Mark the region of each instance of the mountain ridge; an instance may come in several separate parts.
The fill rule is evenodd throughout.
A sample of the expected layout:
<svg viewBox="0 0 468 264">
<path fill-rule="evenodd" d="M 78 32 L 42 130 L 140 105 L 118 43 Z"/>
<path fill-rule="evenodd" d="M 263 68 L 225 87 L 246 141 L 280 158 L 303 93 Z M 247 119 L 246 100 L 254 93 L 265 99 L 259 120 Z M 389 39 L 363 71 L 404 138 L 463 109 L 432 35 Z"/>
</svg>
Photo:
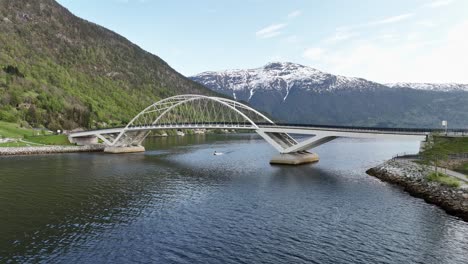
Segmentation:
<svg viewBox="0 0 468 264">
<path fill-rule="evenodd" d="M 396 83 L 386 83 L 385 85 L 392 88 L 407 88 L 419 90 L 424 90 L 439 91 L 443 92 L 460 91 L 468 91 L 468 84 L 456 83 L 421 83 L 413 82 L 415 83 L 409 82 L 398 82 Z"/>
<path fill-rule="evenodd" d="M 242 70 L 242 69 L 218 71 L 208 71 L 189 77 L 189 78 L 207 86 L 213 90 L 222 90 L 227 88 L 234 91 L 240 91 L 250 87 L 252 92 L 256 89 L 275 90 L 284 90 L 285 94 L 284 98 L 286 99 L 290 88 L 297 82 L 303 82 L 299 89 L 313 89 L 318 92 L 327 92 L 335 90 L 352 88 L 358 90 L 368 88 L 379 84 L 374 82 L 368 81 L 362 78 L 349 77 L 327 73 L 316 69 L 299 64 L 288 62 L 271 62 L 262 67 L 251 69 Z M 231 81 L 228 83 L 222 81 L 222 76 L 231 76 Z M 279 82 L 280 86 L 274 86 Z M 232 97 L 236 98 L 235 92 Z M 318 85 L 322 83 L 327 83 L 323 85 Z M 349 85 L 352 81 L 353 85 Z"/>
<path fill-rule="evenodd" d="M 338 125 L 424 127 L 440 127 L 440 120 L 452 119 L 451 124 L 462 127 L 468 127 L 468 92 L 464 91 L 465 84 L 448 84 L 453 90 L 444 89 L 442 84 L 438 84 L 439 90 L 429 86 L 395 85 L 389 86 L 361 78 L 335 75 L 302 65 L 288 62 L 274 62 L 258 68 L 242 70 L 230 70 L 205 72 L 189 77 L 193 80 L 215 91 L 250 103 L 259 110 L 264 111 L 281 121 L 287 122 L 332 125 Z"/>
<path fill-rule="evenodd" d="M 320 79 L 324 76 L 335 76 L 338 80 L 343 82 L 347 81 L 349 82 L 366 81 L 371 83 L 378 84 L 392 88 L 407 88 L 421 90 L 446 91 L 468 91 L 468 84 L 458 83 L 432 83 L 410 82 L 381 83 L 358 77 L 350 77 L 342 75 L 337 75 L 322 71 L 315 68 L 296 63 L 288 62 L 272 61 L 263 66 L 249 69 L 232 69 L 216 71 L 207 71 L 188 77 L 191 79 L 200 79 L 207 76 L 218 75 L 229 75 L 238 74 L 243 75 L 250 74 L 259 75 L 256 72 L 264 71 L 268 69 L 289 69 L 293 68 L 300 69 L 307 69 L 298 74 L 293 74 L 303 79 L 308 75 L 314 75 Z M 234 90 L 239 90 L 239 87 L 229 87 Z M 278 75 L 282 77 L 284 76 Z"/>
</svg>

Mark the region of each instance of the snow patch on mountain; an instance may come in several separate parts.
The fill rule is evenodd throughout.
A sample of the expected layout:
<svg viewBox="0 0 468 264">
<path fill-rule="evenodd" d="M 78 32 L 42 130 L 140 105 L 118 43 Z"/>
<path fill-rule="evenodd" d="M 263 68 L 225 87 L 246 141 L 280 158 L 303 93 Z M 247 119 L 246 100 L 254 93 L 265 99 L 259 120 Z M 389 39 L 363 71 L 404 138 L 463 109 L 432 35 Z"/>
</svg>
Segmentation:
<svg viewBox="0 0 468 264">
<path fill-rule="evenodd" d="M 402 82 L 398 83 L 392 83 L 384 84 L 387 86 L 393 88 L 407 88 L 420 90 L 435 91 L 443 92 L 462 91 L 468 91 L 468 84 L 448 83 L 413 83 Z"/>
<path fill-rule="evenodd" d="M 219 72 L 206 72 L 190 77 L 191 79 L 200 83 L 208 87 L 213 90 L 223 92 L 232 91 L 232 93 L 240 91 L 249 91 L 250 97 L 247 99 L 250 100 L 257 90 L 278 91 L 283 94 L 283 101 L 287 99 L 292 89 L 301 89 L 320 93 L 346 89 L 361 90 L 373 89 L 377 86 L 383 86 L 379 84 L 359 78 L 349 77 L 334 75 L 320 71 L 316 69 L 298 64 L 286 62 L 273 62 L 259 68 L 242 70 L 227 70 Z"/>
</svg>

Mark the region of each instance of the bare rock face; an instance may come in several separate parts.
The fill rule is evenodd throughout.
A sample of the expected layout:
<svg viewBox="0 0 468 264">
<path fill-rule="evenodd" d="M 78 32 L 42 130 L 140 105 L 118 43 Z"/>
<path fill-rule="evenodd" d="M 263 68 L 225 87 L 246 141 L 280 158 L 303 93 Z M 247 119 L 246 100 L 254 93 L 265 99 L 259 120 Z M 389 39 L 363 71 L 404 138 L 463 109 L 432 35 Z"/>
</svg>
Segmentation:
<svg viewBox="0 0 468 264">
<path fill-rule="evenodd" d="M 427 170 L 418 164 L 399 161 L 390 161 L 370 169 L 365 173 L 376 177 L 383 181 L 391 183 L 400 186 L 412 196 L 424 199 L 428 203 L 434 204 L 445 210 L 449 214 L 457 216 L 461 218 L 465 221 L 468 221 L 468 190 L 464 189 L 448 187 L 434 182 L 426 181 L 425 175 L 429 174 Z"/>
</svg>

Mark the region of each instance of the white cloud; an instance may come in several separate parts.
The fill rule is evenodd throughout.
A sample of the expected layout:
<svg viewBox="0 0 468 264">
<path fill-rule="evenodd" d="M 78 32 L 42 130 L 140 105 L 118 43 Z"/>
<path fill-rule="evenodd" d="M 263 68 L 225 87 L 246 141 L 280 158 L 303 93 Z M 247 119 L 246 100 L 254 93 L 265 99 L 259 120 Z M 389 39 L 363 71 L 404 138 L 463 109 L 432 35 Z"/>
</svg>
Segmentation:
<svg viewBox="0 0 468 264">
<path fill-rule="evenodd" d="M 295 10 L 291 12 L 286 16 L 291 19 L 294 18 L 298 17 L 299 16 L 303 13 L 302 12 L 301 10 Z"/>
<path fill-rule="evenodd" d="M 452 0 L 435 0 L 437 1 L 432 1 L 432 2 L 426 5 L 427 6 L 431 8 L 435 8 L 449 5 L 450 4 L 454 1 Z"/>
<path fill-rule="evenodd" d="M 281 34 L 282 33 L 281 30 L 287 26 L 287 24 L 281 23 L 279 24 L 273 24 L 259 30 L 255 33 L 258 38 L 269 38 L 277 36 Z"/>
<path fill-rule="evenodd" d="M 350 25 L 343 26 L 336 28 L 337 33 L 338 32 L 344 32 L 358 29 L 363 28 L 374 27 L 380 25 L 392 24 L 406 20 L 414 16 L 416 14 L 412 13 L 407 13 L 399 15 L 398 15 L 381 19 L 379 20 L 372 21 L 365 23 Z"/>
<path fill-rule="evenodd" d="M 325 53 L 325 50 L 321 48 L 315 47 L 311 47 L 313 48 L 309 48 L 304 51 L 303 56 L 304 57 L 310 60 L 315 60 L 313 61 L 321 60 L 323 57 Z"/>
<path fill-rule="evenodd" d="M 399 22 L 407 19 L 413 16 L 415 14 L 411 13 L 407 13 L 405 14 L 399 15 L 375 21 L 369 23 L 369 25 L 374 25 L 389 24 Z"/>
<path fill-rule="evenodd" d="M 468 67 L 468 34 L 468 20 L 454 27 L 438 41 L 431 41 L 419 39 L 408 40 L 397 45 L 383 45 L 378 39 L 362 41 L 351 47 L 339 50 L 334 49 L 326 51 L 320 48 L 312 48 L 305 51 L 303 57 L 312 60 L 321 68 L 332 73 L 350 76 L 357 76 L 380 82 L 449 82 L 468 83 L 468 76 L 465 71 Z"/>
</svg>

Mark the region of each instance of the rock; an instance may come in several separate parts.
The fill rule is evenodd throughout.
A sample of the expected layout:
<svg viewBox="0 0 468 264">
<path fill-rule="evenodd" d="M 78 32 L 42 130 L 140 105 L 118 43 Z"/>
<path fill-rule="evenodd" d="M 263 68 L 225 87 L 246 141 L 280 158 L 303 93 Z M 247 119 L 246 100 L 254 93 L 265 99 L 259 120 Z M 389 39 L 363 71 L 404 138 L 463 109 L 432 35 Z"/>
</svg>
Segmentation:
<svg viewBox="0 0 468 264">
<path fill-rule="evenodd" d="M 10 147 L 0 148 L 0 155 L 23 155 L 40 154 L 63 153 L 86 152 L 101 152 L 105 149 L 103 145 L 89 145 L 87 146 L 47 146 L 25 147 Z"/>
<path fill-rule="evenodd" d="M 412 196 L 424 199 L 426 202 L 437 205 L 443 209 L 448 213 L 459 217 L 468 222 L 468 190 L 460 190 L 444 186 L 434 182 L 428 182 L 425 177 L 430 172 L 420 165 L 409 161 L 400 161 L 392 160 L 368 170 L 367 174 L 374 176 L 384 181 L 400 186 Z"/>
</svg>

